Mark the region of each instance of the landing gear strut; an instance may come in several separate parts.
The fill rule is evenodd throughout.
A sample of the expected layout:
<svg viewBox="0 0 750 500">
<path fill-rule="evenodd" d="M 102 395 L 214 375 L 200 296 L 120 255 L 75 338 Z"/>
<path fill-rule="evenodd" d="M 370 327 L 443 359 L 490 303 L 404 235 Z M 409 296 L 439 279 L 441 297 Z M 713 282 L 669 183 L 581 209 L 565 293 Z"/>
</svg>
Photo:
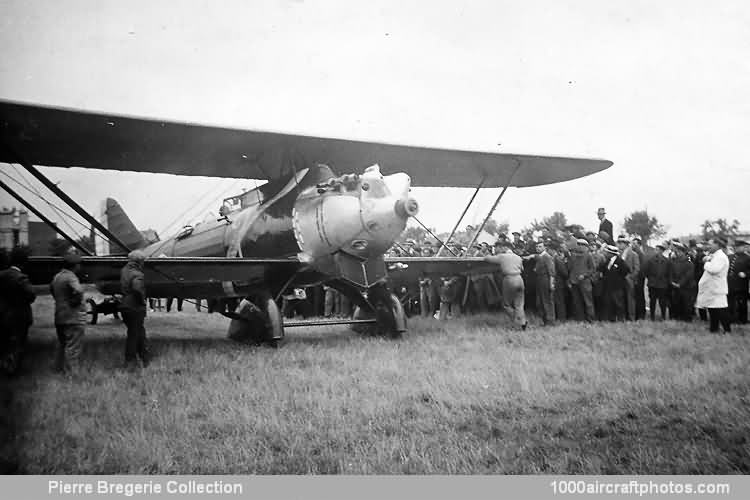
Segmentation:
<svg viewBox="0 0 750 500">
<path fill-rule="evenodd" d="M 279 308 L 271 296 L 267 295 L 250 300 L 246 298 L 241 301 L 232 315 L 230 325 L 228 329 L 228 337 L 234 340 L 242 342 L 265 343 L 274 348 L 278 347 L 284 336 L 283 320 Z"/>
<path fill-rule="evenodd" d="M 403 306 L 396 296 L 384 285 L 377 285 L 369 290 L 367 299 L 372 308 L 370 311 L 358 306 L 355 310 L 353 319 L 357 320 L 362 319 L 376 319 L 377 323 L 373 325 L 356 325 L 352 328 L 359 333 L 370 335 L 385 336 L 396 339 L 401 338 L 406 330 L 406 316 Z"/>
</svg>

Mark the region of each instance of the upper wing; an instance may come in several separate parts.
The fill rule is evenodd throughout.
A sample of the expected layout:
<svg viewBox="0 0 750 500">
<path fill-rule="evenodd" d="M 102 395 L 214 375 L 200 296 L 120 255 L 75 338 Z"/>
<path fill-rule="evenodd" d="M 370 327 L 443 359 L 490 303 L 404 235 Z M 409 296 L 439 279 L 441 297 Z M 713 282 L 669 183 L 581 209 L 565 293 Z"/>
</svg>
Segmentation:
<svg viewBox="0 0 750 500">
<path fill-rule="evenodd" d="M 326 163 L 340 173 L 361 172 L 365 167 L 378 163 L 384 172 L 406 172 L 412 177 L 412 186 L 459 187 L 475 187 L 484 179 L 483 187 L 515 186 L 522 187 L 562 182 L 595 173 L 611 166 L 612 162 L 603 160 L 522 155 L 430 148 L 236 129 L 131 117 L 0 101 L 0 147 L 0 162 L 18 162 L 17 154 L 37 166 L 77 167 L 232 178 L 274 179 L 315 163 Z"/>
</svg>

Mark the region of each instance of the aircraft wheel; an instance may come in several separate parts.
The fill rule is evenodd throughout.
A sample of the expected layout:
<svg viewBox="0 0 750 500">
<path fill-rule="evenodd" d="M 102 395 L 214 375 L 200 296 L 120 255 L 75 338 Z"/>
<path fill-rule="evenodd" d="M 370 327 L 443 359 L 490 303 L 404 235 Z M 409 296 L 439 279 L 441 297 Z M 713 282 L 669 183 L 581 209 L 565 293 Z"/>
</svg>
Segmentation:
<svg viewBox="0 0 750 500">
<path fill-rule="evenodd" d="M 361 334 L 375 336 L 385 336 L 396 339 L 401 338 L 406 330 L 406 315 L 403 306 L 399 300 L 394 294 L 382 298 L 380 302 L 375 304 L 375 311 L 367 311 L 357 306 L 354 312 L 353 319 L 357 320 L 362 319 L 377 319 L 377 323 L 373 324 L 358 324 L 352 325 L 352 329 L 356 332 Z"/>
<path fill-rule="evenodd" d="M 90 321 L 89 321 L 91 325 L 96 325 L 98 320 L 98 311 L 96 303 L 93 299 L 90 298 L 86 300 L 86 314 L 90 316 Z"/>
<path fill-rule="evenodd" d="M 242 299 L 234 312 L 236 317 L 231 320 L 227 333 L 229 338 L 242 342 L 261 343 L 266 343 L 274 347 L 278 347 L 284 337 L 283 322 L 279 308 L 271 296 L 259 298 L 256 303 L 246 299 Z"/>
</svg>

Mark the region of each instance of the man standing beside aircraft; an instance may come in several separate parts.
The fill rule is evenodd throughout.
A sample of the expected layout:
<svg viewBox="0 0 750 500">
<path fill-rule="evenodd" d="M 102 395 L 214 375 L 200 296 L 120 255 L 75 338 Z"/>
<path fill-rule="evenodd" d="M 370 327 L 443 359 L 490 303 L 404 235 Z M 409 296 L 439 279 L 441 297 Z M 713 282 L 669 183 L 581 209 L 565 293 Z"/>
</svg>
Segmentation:
<svg viewBox="0 0 750 500">
<path fill-rule="evenodd" d="M 125 354 L 125 362 L 126 366 L 134 365 L 138 356 L 141 360 L 144 367 L 148 365 L 149 361 L 146 345 L 145 319 L 146 315 L 146 291 L 143 267 L 145 260 L 145 254 L 137 249 L 129 253 L 128 262 L 121 271 L 121 287 L 123 298 L 121 308 L 122 317 L 127 329 L 127 336 Z"/>
<path fill-rule="evenodd" d="M 622 258 L 628 266 L 630 271 L 626 277 L 626 291 L 625 295 L 627 316 L 627 320 L 634 321 L 636 318 L 635 289 L 638 281 L 638 277 L 640 273 L 640 258 L 630 246 L 630 242 L 625 235 L 621 235 L 618 239 L 618 247 L 620 250 Z"/>
<path fill-rule="evenodd" d="M 527 323 L 524 310 L 524 282 L 522 278 L 523 266 L 523 261 L 521 257 L 511 251 L 511 243 L 505 240 L 498 245 L 499 254 L 493 255 L 484 256 L 485 261 L 499 265 L 502 276 L 502 297 L 503 307 L 506 313 L 514 322 L 524 330 L 526 329 Z"/>
<path fill-rule="evenodd" d="M 554 260 L 547 251 L 545 243 L 539 242 L 537 245 L 537 253 L 534 271 L 536 278 L 536 297 L 537 309 L 545 326 L 553 324 L 555 316 L 553 297 L 555 289 L 555 269 Z"/>
<path fill-rule="evenodd" d="M 595 313 L 593 295 L 592 280 L 596 272 L 597 267 L 593 257 L 589 250 L 587 239 L 579 239 L 577 242 L 577 248 L 572 251 L 568 262 L 569 276 L 569 283 L 571 291 L 575 317 L 577 321 L 593 322 L 595 318 Z"/>
<path fill-rule="evenodd" d="M 55 301 L 54 321 L 59 343 L 55 360 L 55 370 L 62 372 L 75 372 L 79 366 L 83 339 L 85 331 L 85 323 L 86 317 L 83 298 L 83 289 L 76 274 L 80 269 L 81 257 L 74 253 L 67 253 L 63 259 L 63 269 L 56 274 L 49 288 Z"/>
<path fill-rule="evenodd" d="M 645 262 L 643 272 L 647 282 L 649 299 L 650 319 L 655 322 L 656 305 L 658 300 L 662 321 L 667 318 L 668 301 L 667 292 L 669 281 L 669 262 L 664 255 L 666 244 L 657 244 L 654 254 Z"/>
<path fill-rule="evenodd" d="M 630 272 L 628 265 L 620 256 L 620 250 L 615 245 L 606 245 L 605 251 L 609 259 L 600 265 L 600 270 L 603 274 L 604 292 L 604 308 L 606 316 L 609 321 L 624 321 L 626 318 L 625 297 L 626 287 L 626 278 Z"/>
<path fill-rule="evenodd" d="M 20 367 L 25 349 L 28 331 L 33 321 L 31 306 L 35 299 L 35 294 L 28 276 L 22 271 L 28 261 L 28 252 L 25 248 L 17 247 L 10 252 L 10 268 L 0 271 L 0 370 L 9 375 L 14 375 Z"/>
</svg>

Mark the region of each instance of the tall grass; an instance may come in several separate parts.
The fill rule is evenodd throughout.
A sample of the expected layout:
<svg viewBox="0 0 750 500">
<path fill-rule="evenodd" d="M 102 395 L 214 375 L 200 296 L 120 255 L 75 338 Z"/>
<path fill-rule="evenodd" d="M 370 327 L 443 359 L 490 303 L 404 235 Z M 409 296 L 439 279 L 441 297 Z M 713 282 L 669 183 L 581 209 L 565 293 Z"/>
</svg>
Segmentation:
<svg viewBox="0 0 750 500">
<path fill-rule="evenodd" d="M 361 337 L 344 327 L 289 329 L 285 345 L 278 350 L 241 345 L 225 339 L 226 318 L 194 312 L 151 314 L 146 324 L 156 357 L 150 367 L 133 372 L 123 370 L 124 326 L 110 318 L 88 329 L 83 370 L 72 379 L 51 372 L 55 340 L 49 304 L 43 300 L 36 307 L 37 323 L 32 329 L 27 373 L 9 383 L 12 432 L 6 459 L 25 473 L 231 473 L 276 474 L 336 473 L 351 474 L 465 474 L 546 473 L 631 474 L 750 473 L 750 342 L 743 334 L 710 335 L 703 324 L 653 323 L 647 322 L 590 325 L 574 323 L 522 332 L 508 329 L 503 319 L 487 315 L 442 322 L 431 319 L 412 319 L 409 334 L 401 341 Z"/>
</svg>

